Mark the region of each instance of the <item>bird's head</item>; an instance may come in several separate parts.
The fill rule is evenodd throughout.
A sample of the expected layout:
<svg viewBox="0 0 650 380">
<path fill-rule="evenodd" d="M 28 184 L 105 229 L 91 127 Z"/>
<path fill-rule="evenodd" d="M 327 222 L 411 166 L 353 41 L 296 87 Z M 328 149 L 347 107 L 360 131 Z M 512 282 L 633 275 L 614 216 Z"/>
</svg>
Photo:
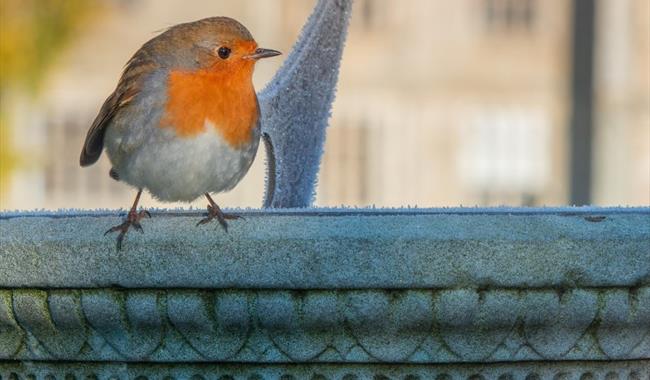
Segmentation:
<svg viewBox="0 0 650 380">
<path fill-rule="evenodd" d="M 211 70 L 223 72 L 238 72 L 242 70 L 251 72 L 256 61 L 260 59 L 281 55 L 278 51 L 259 47 L 248 30 L 240 23 L 232 18 L 224 17 L 212 17 L 197 21 L 178 25 L 173 27 L 161 35 L 160 43 L 156 44 L 155 50 L 163 50 L 170 68 L 190 71 L 197 70 Z"/>
</svg>

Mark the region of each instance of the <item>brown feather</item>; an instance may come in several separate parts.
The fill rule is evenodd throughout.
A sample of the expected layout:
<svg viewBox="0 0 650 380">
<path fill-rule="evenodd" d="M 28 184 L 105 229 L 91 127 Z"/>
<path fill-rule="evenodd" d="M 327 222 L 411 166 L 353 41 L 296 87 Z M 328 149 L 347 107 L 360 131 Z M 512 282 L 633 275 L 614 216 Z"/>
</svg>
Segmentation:
<svg viewBox="0 0 650 380">
<path fill-rule="evenodd" d="M 155 69 L 156 65 L 150 57 L 144 46 L 130 59 L 125 68 L 115 91 L 106 99 L 88 132 L 80 157 L 80 166 L 88 166 L 96 162 L 99 158 L 103 149 L 103 140 L 106 129 L 115 115 L 123 108 L 132 102 L 139 92 L 141 88 L 144 77 Z"/>
</svg>

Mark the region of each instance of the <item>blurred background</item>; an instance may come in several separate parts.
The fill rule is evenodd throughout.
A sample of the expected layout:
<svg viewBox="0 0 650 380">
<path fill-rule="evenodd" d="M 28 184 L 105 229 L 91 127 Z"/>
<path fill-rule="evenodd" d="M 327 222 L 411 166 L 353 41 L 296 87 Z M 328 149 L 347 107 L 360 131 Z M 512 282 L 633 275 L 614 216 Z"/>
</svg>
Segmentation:
<svg viewBox="0 0 650 380">
<path fill-rule="evenodd" d="M 545 205 L 587 204 L 604 205 L 650 205 L 650 0 L 356 0 L 317 188 L 316 205 L 438 206 Z M 125 61 L 145 42 L 170 25 L 219 14 L 234 17 L 248 27 L 261 46 L 289 52 L 316 0 L 0 0 L 1 77 L 0 82 L 0 209 L 129 208 L 136 191 L 108 177 L 110 165 L 105 155 L 93 167 L 81 169 L 77 161 L 87 130 L 103 102 L 115 87 Z M 226 207 L 262 205 L 265 160 L 261 151 L 251 171 L 233 192 L 217 196 L 217 202 Z M 259 92 L 287 55 L 257 64 L 255 83 Z M 188 205 L 159 203 L 147 196 L 140 204 L 145 207 L 171 207 Z M 192 205 L 204 208 L 204 199 Z"/>
</svg>

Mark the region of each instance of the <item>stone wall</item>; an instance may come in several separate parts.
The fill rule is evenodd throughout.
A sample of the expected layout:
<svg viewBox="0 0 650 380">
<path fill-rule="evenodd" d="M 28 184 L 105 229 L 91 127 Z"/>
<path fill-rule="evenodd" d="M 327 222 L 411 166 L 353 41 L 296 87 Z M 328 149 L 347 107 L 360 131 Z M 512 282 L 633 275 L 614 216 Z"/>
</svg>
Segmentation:
<svg viewBox="0 0 650 380">
<path fill-rule="evenodd" d="M 145 234 L 129 233 L 122 251 L 116 252 L 114 238 L 102 233 L 120 220 L 115 213 L 9 213 L 0 215 L 0 378 L 8 378 L 121 378 L 152 378 L 319 379 L 613 379 L 647 380 L 650 373 L 650 209 L 570 209 L 335 210 L 245 212 L 245 220 L 233 221 L 227 234 L 217 224 L 195 227 L 200 214 L 188 212 L 156 212 L 144 223 Z"/>
</svg>

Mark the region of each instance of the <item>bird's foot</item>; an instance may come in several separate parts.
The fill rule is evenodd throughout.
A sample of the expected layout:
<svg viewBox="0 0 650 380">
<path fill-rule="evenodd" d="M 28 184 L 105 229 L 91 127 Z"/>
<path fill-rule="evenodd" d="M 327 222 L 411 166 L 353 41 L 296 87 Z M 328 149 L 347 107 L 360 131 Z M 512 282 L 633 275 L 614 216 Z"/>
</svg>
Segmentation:
<svg viewBox="0 0 650 380">
<path fill-rule="evenodd" d="M 115 232 L 120 232 L 117 238 L 116 247 L 117 251 L 121 250 L 123 240 L 130 227 L 132 227 L 141 233 L 144 233 L 140 221 L 145 217 L 152 218 L 149 212 L 145 210 L 138 212 L 131 210 L 128 214 L 126 219 L 122 224 L 115 226 L 106 231 L 104 235 Z"/>
<path fill-rule="evenodd" d="M 227 220 L 232 220 L 243 219 L 243 217 L 239 215 L 231 214 L 227 214 L 223 213 L 219 207 L 215 205 L 208 205 L 207 207 L 208 213 L 207 217 L 201 220 L 197 224 L 197 226 L 211 222 L 215 217 L 226 232 L 228 231 L 228 225 Z"/>
</svg>

